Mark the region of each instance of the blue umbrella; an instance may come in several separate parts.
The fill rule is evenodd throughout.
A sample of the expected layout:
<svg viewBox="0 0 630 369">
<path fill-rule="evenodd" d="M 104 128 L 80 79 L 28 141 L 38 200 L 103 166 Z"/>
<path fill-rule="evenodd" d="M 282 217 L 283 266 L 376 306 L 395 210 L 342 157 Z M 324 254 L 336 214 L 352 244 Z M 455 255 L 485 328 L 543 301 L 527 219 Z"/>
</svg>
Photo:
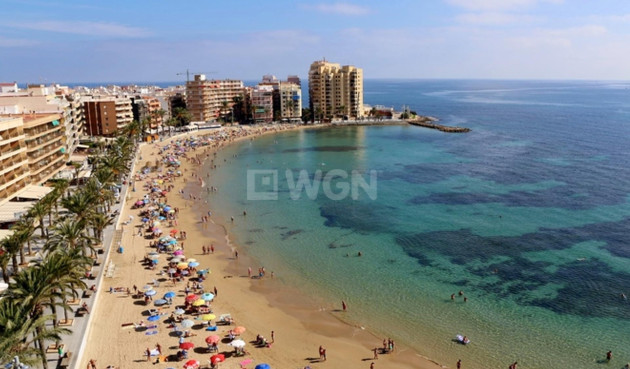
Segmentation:
<svg viewBox="0 0 630 369">
<path fill-rule="evenodd" d="M 148 321 L 156 321 L 160 319 L 160 315 L 152 315 L 147 318 Z"/>
<path fill-rule="evenodd" d="M 214 294 L 210 293 L 205 293 L 201 295 L 201 299 L 203 299 L 205 301 L 210 301 L 214 299 Z"/>
<path fill-rule="evenodd" d="M 265 363 L 261 363 L 261 364 L 256 365 L 255 369 L 271 369 L 270 365 Z"/>
<path fill-rule="evenodd" d="M 208 273 L 209 271 L 208 269 L 205 269 L 197 271 L 198 276 L 199 275 L 203 275 Z"/>
<path fill-rule="evenodd" d="M 155 290 L 148 290 L 150 291 L 146 291 L 145 294 L 147 296 L 153 296 L 157 294 L 157 291 Z"/>
<path fill-rule="evenodd" d="M 170 291 L 166 293 L 165 293 L 164 297 L 167 298 L 173 298 L 177 295 L 175 294 L 177 293 Z"/>
<path fill-rule="evenodd" d="M 164 305 L 168 302 L 164 299 L 159 299 L 154 301 L 155 306 L 159 306 Z"/>
<path fill-rule="evenodd" d="M 187 265 L 190 267 L 196 267 L 200 265 L 200 263 L 198 262 L 191 262 Z"/>
<path fill-rule="evenodd" d="M 142 217 L 142 222 L 146 222 L 145 223 L 149 221 L 150 219 L 145 217 L 143 219 Z"/>
</svg>

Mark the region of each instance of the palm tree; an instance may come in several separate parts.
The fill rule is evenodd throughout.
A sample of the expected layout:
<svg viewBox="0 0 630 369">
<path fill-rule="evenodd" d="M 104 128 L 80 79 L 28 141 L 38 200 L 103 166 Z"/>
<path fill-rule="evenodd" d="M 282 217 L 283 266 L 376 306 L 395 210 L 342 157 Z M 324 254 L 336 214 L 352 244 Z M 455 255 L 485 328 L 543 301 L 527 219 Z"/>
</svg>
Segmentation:
<svg viewBox="0 0 630 369">
<path fill-rule="evenodd" d="M 34 205 L 28 212 L 28 215 L 38 220 L 38 226 L 41 230 L 41 237 L 49 238 L 45 228 L 44 223 L 44 218 L 48 213 L 47 204 L 41 201 L 37 201 Z"/>
<path fill-rule="evenodd" d="M 48 253 L 47 257 L 37 266 L 44 270 L 48 278 L 48 282 L 53 286 L 58 293 L 51 296 L 50 304 L 54 317 L 53 324 L 57 326 L 56 306 L 61 306 L 64 311 L 65 322 L 69 321 L 68 320 L 67 310 L 72 310 L 67 303 L 67 297 L 79 298 L 78 289 L 87 289 L 87 285 L 81 279 L 87 270 L 86 267 L 92 264 L 92 260 L 82 255 L 81 250 L 73 249 L 65 251 Z M 56 300 L 59 296 L 61 300 L 60 304 Z"/>
<path fill-rule="evenodd" d="M 95 211 L 94 205 L 96 198 L 96 196 L 85 190 L 81 190 L 74 193 L 66 198 L 62 199 L 61 204 L 71 213 L 75 215 L 77 221 L 81 221 L 87 219 L 91 213 Z"/>
<path fill-rule="evenodd" d="M 41 318 L 45 322 L 51 319 L 43 319 L 44 315 L 43 312 L 45 308 L 50 308 L 54 312 L 56 299 L 61 294 L 56 290 L 56 286 L 50 283 L 50 278 L 46 270 L 40 267 L 35 266 L 21 270 L 15 275 L 13 281 L 9 284 L 9 288 L 5 291 L 4 296 L 8 299 L 16 300 L 25 306 L 31 319 L 38 322 Z M 44 342 L 44 333 L 45 329 L 42 324 L 34 327 L 35 333 L 35 339 L 39 348 L 42 360 L 43 368 L 47 369 L 48 367 L 45 355 Z"/>
<path fill-rule="evenodd" d="M 46 340 L 54 340 L 59 341 L 61 338 L 61 334 L 69 334 L 70 330 L 64 328 L 46 326 L 47 321 L 51 320 L 51 315 L 42 315 L 35 319 L 31 317 L 29 306 L 20 301 L 6 298 L 0 300 L 0 362 L 10 362 L 16 355 L 20 361 L 28 365 L 35 365 L 38 359 L 42 361 L 46 368 L 46 359 L 45 352 L 40 348 L 35 348 L 35 342 L 43 342 Z"/>
<path fill-rule="evenodd" d="M 28 256 L 33 254 L 31 246 L 31 240 L 34 233 L 36 229 L 34 225 L 34 219 L 26 215 L 21 217 L 19 221 L 11 229 L 16 233 L 20 233 L 22 240 L 27 244 Z M 23 255 L 21 255 L 21 263 L 23 263 Z"/>
<path fill-rule="evenodd" d="M 18 233 L 14 233 L 9 236 L 1 240 L 0 244 L 2 248 L 8 255 L 11 260 L 12 264 L 12 273 L 14 274 L 18 273 L 19 269 L 18 256 L 23 246 L 22 239 Z"/>
<path fill-rule="evenodd" d="M 192 117 L 189 111 L 185 108 L 180 107 L 176 107 L 173 111 L 173 116 L 178 122 L 178 126 L 181 126 L 188 125 L 192 119 Z"/>
<path fill-rule="evenodd" d="M 222 116 L 224 121 L 227 122 L 227 112 L 229 112 L 230 108 L 230 102 L 228 101 L 222 101 L 221 103 L 220 116 Z"/>
<path fill-rule="evenodd" d="M 113 223 L 112 218 L 106 214 L 102 213 L 96 213 L 90 218 L 89 223 L 92 227 L 94 235 L 94 237 L 97 241 L 102 243 L 103 237 L 103 232 L 105 228 Z"/>
<path fill-rule="evenodd" d="M 3 244 L 2 246 L 0 242 L 0 270 L 2 273 L 2 275 L 4 283 L 9 283 L 10 280 L 8 272 L 8 266 L 11 258 L 9 253 L 5 250 Z"/>
<path fill-rule="evenodd" d="M 81 251 L 82 255 L 84 255 L 87 248 L 94 254 L 93 249 L 94 239 L 86 234 L 86 224 L 91 221 L 93 217 L 89 217 L 84 221 L 77 221 L 73 219 L 68 219 L 55 226 L 53 235 L 47 243 L 46 242 L 45 249 L 49 252 L 53 252 L 61 250 L 73 250 L 77 249 Z"/>
</svg>

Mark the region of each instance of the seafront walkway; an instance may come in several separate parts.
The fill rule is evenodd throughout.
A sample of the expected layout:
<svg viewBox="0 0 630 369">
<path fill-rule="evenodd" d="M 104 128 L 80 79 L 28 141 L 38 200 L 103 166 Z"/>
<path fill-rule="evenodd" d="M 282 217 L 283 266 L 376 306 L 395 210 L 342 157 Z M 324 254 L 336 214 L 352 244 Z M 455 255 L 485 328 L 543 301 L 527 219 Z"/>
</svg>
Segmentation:
<svg viewBox="0 0 630 369">
<path fill-rule="evenodd" d="M 103 251 L 98 253 L 96 263 L 93 267 L 91 272 L 95 279 L 85 281 L 89 288 L 93 283 L 96 287 L 96 292 L 86 298 L 85 291 L 79 291 L 79 300 L 74 302 L 70 305 L 73 311 L 70 324 L 65 326 L 73 331 L 71 334 L 63 336 L 61 342 L 64 346 L 64 353 L 71 353 L 67 359 L 63 361 L 64 366 L 68 368 L 77 368 L 77 364 L 80 360 L 87 336 L 87 331 L 93 316 L 90 314 L 79 315 L 75 313 L 84 301 L 86 303 L 90 312 L 92 311 L 98 294 L 103 292 L 101 288 L 103 278 L 107 277 L 108 272 L 115 272 L 115 265 L 109 265 L 109 257 L 111 248 L 118 246 L 117 241 L 121 236 L 120 223 L 125 220 L 121 218 L 121 213 L 124 208 L 128 194 L 130 182 L 123 184 L 120 191 L 120 203 L 114 204 L 111 208 L 111 214 L 116 214 L 112 224 L 103 230 Z M 62 363 L 57 350 L 54 346 L 47 350 L 47 360 L 49 369 L 56 368 Z M 139 148 L 134 157 L 130 173 L 134 173 Z M 53 342 L 47 342 L 49 348 Z"/>
</svg>

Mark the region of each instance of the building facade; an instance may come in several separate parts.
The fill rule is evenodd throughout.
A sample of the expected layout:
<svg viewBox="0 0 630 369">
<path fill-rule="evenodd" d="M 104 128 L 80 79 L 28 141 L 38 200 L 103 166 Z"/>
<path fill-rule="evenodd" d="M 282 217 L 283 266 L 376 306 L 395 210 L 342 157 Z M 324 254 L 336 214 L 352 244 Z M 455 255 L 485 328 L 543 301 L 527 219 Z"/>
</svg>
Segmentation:
<svg viewBox="0 0 630 369">
<path fill-rule="evenodd" d="M 363 117 L 363 72 L 361 68 L 357 68 L 353 66 L 340 66 L 340 64 L 332 63 L 322 60 L 311 64 L 309 72 L 309 105 L 315 117 L 331 119 L 336 116 L 355 118 Z"/>
<path fill-rule="evenodd" d="M 215 120 L 221 116 L 228 114 L 234 103 L 234 98 L 240 96 L 244 93 L 243 82 L 239 80 L 207 80 L 205 75 L 195 75 L 193 80 L 187 82 L 186 87 L 186 106 L 192 117 L 192 121 L 200 121 L 205 122 Z"/>
<path fill-rule="evenodd" d="M 27 114 L 22 116 L 23 122 L 23 128 L 25 136 L 26 154 L 28 161 L 29 175 L 31 184 L 40 184 L 51 178 L 63 168 L 68 157 L 68 153 L 65 146 L 66 136 L 65 126 L 62 121 L 62 114 Z"/>
<path fill-rule="evenodd" d="M 0 202 L 11 197 L 14 194 L 26 187 L 29 183 L 29 169 L 25 136 L 23 125 L 23 119 L 20 117 L 0 117 Z"/>
<path fill-rule="evenodd" d="M 269 123 L 273 121 L 274 114 L 273 105 L 274 87 L 267 85 L 258 85 L 251 90 L 251 101 L 253 109 L 253 118 L 255 123 Z"/>
<path fill-rule="evenodd" d="M 89 136 L 101 136 L 110 137 L 116 135 L 118 131 L 122 129 L 132 122 L 133 118 L 133 114 L 131 102 L 130 98 L 112 98 L 110 99 L 98 99 L 88 100 L 84 102 L 85 125 L 85 133 Z"/>
</svg>

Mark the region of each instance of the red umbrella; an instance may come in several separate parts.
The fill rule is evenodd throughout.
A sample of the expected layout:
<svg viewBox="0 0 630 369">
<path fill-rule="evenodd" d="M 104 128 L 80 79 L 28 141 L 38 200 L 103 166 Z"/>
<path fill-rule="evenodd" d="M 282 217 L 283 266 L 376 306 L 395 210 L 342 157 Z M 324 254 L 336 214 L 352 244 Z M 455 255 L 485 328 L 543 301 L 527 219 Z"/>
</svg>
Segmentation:
<svg viewBox="0 0 630 369">
<path fill-rule="evenodd" d="M 213 365 L 219 362 L 223 362 L 225 359 L 225 358 L 224 354 L 216 354 L 212 356 L 211 356 L 210 360 Z"/>
<path fill-rule="evenodd" d="M 188 350 L 195 347 L 194 343 L 190 342 L 184 342 L 179 345 L 180 350 L 181 349 Z"/>
<path fill-rule="evenodd" d="M 199 300 L 199 296 L 194 294 L 190 294 L 185 297 L 186 302 L 190 302 L 189 303 L 197 300 L 198 298 Z"/>
<path fill-rule="evenodd" d="M 220 336 L 216 335 L 210 335 L 212 336 L 208 336 L 205 340 L 205 342 L 209 344 L 218 343 L 220 340 Z"/>
<path fill-rule="evenodd" d="M 187 369 L 194 369 L 199 368 L 200 363 L 199 362 L 198 360 L 192 359 L 191 359 L 184 364 L 184 368 Z"/>
</svg>

